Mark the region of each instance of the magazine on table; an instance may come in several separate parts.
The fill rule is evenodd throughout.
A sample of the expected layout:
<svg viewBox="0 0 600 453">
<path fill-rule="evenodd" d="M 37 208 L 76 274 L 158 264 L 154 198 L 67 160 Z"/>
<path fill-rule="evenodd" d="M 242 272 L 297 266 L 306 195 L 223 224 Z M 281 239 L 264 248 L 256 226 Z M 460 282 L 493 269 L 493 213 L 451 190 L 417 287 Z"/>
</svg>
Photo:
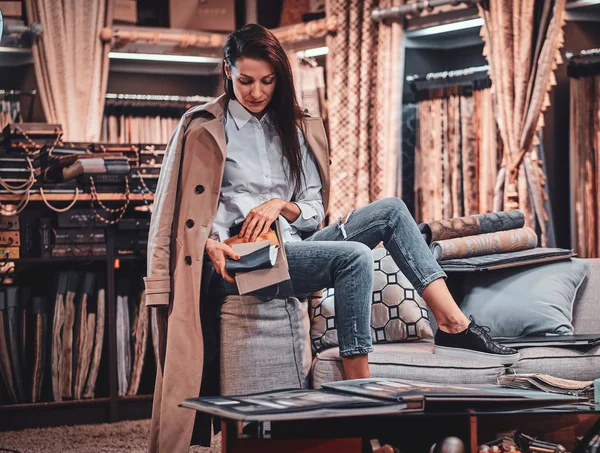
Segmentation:
<svg viewBox="0 0 600 453">
<path fill-rule="evenodd" d="M 417 411 L 422 410 L 422 401 L 415 400 L 410 402 L 392 401 L 385 401 L 378 399 L 326 390 L 295 389 L 248 395 L 204 397 L 186 399 L 180 406 L 235 420 L 255 421 L 295 420 L 304 419 L 341 417 L 392 414 L 407 411 Z"/>
<path fill-rule="evenodd" d="M 455 385 L 437 384 L 397 379 L 377 378 L 368 378 L 324 383 L 322 389 L 286 390 L 248 395 L 188 398 L 180 406 L 231 419 L 246 421 L 269 421 L 343 417 L 373 415 L 386 415 L 418 411 L 423 411 L 427 403 L 442 404 L 477 405 L 525 403 L 549 405 L 575 403 L 585 399 L 568 395 L 546 393 L 541 391 L 506 388 L 496 385 L 475 384 Z"/>
<path fill-rule="evenodd" d="M 555 403 L 568 402 L 572 403 L 584 399 L 567 395 L 555 394 L 549 394 L 541 391 L 531 390 L 520 390 L 502 387 L 494 384 L 445 384 L 427 383 L 409 380 L 386 378 L 368 378 L 324 383 L 323 388 L 330 390 L 385 400 L 409 402 L 413 400 L 423 400 L 427 402 L 448 403 L 457 402 L 480 403 L 511 403 L 530 402 Z"/>
<path fill-rule="evenodd" d="M 542 374 L 506 374 L 498 377 L 498 381 L 499 385 L 512 388 L 531 389 L 540 390 L 546 392 L 588 397 L 592 397 L 594 390 L 594 381 L 589 381 L 571 380 L 559 378 L 550 375 Z"/>
</svg>

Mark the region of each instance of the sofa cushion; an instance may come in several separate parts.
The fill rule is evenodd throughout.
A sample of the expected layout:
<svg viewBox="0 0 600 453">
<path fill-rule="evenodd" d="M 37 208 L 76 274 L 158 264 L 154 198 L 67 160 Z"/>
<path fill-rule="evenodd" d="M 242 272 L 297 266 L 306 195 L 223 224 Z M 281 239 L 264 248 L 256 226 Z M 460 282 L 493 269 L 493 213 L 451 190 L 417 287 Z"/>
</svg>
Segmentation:
<svg viewBox="0 0 600 453">
<path fill-rule="evenodd" d="M 384 343 L 431 338 L 432 332 L 429 320 L 429 313 L 425 303 L 411 284 L 399 269 L 385 248 L 373 249 L 374 282 L 373 286 L 371 316 L 371 334 L 373 343 Z M 335 319 L 334 290 L 330 288 L 325 290 L 321 299 L 312 299 L 310 311 L 311 323 L 311 337 L 314 352 L 338 345 L 337 333 Z"/>
<path fill-rule="evenodd" d="M 433 354 L 433 343 L 430 339 L 416 342 L 389 344 L 379 344 L 374 346 L 374 350 L 369 356 L 370 369 L 373 377 L 411 379 L 425 382 L 455 384 L 466 383 L 495 383 L 499 373 L 503 372 L 504 367 L 491 365 L 485 362 L 460 360 L 442 357 Z M 564 348 L 529 348 L 521 349 L 521 359 L 512 368 L 518 373 L 543 373 L 566 379 L 591 380 L 597 377 L 597 371 L 600 367 L 600 345 L 586 351 Z M 319 389 L 324 382 L 343 379 L 343 368 L 338 348 L 331 348 L 318 353 L 313 361 L 312 370 L 312 386 Z"/>
<path fill-rule="evenodd" d="M 492 336 L 510 336 L 554 334 L 572 334 L 574 330 L 572 323 L 573 306 L 578 289 L 584 280 L 589 265 L 585 260 L 573 259 L 573 260 L 487 272 L 469 274 L 464 277 L 464 296 L 460 309 L 468 316 L 473 316 L 478 324 L 490 327 Z"/>
</svg>

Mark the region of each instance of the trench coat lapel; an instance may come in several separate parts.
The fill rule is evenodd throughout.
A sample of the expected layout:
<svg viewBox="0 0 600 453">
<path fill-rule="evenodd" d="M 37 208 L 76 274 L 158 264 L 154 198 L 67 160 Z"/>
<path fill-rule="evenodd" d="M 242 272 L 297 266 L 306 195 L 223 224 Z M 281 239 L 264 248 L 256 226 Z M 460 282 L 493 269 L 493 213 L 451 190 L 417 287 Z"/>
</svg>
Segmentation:
<svg viewBox="0 0 600 453">
<path fill-rule="evenodd" d="M 322 194 L 324 209 L 326 213 L 328 209 L 329 193 L 329 185 L 330 181 L 329 170 L 330 162 L 329 160 L 327 138 L 322 119 L 318 117 L 306 117 L 304 120 L 304 133 L 306 142 L 309 148 L 313 153 L 317 161 L 322 181 Z"/>
<path fill-rule="evenodd" d="M 218 117 L 204 124 L 203 126 L 209 133 L 215 141 L 217 146 L 206 146 L 212 149 L 217 155 L 218 160 L 221 162 L 225 159 L 226 153 L 226 139 L 225 135 L 223 122 L 222 117 Z"/>
</svg>

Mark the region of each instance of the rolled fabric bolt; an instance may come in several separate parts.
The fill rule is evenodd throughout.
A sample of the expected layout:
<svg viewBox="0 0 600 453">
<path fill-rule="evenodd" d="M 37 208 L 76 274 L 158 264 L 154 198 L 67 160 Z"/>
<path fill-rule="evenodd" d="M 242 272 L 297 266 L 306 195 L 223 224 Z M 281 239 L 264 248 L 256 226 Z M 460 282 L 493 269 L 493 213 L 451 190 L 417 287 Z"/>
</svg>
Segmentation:
<svg viewBox="0 0 600 453">
<path fill-rule="evenodd" d="M 474 256 L 480 256 L 498 253 L 504 253 L 530 249 L 535 248 L 537 244 L 537 235 L 532 229 L 528 227 L 523 228 L 453 239 L 434 242 L 430 245 L 430 249 L 434 257 L 437 261 L 459 258 L 466 258 Z"/>
</svg>

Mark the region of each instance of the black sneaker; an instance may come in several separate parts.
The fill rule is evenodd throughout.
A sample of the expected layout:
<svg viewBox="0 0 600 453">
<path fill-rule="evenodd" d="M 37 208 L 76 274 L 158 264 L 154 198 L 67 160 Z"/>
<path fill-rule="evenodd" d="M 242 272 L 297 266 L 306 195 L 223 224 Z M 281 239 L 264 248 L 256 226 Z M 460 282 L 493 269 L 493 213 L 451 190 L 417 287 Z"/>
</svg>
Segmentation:
<svg viewBox="0 0 600 453">
<path fill-rule="evenodd" d="M 444 332 L 438 328 L 434 340 L 434 353 L 443 356 L 465 359 L 481 360 L 500 365 L 509 365 L 519 360 L 521 354 L 515 349 L 506 347 L 495 342 L 489 334 L 490 329 L 485 326 L 481 326 L 477 325 L 472 317 L 470 317 L 471 322 L 466 330 L 455 334 L 451 334 Z"/>
</svg>

